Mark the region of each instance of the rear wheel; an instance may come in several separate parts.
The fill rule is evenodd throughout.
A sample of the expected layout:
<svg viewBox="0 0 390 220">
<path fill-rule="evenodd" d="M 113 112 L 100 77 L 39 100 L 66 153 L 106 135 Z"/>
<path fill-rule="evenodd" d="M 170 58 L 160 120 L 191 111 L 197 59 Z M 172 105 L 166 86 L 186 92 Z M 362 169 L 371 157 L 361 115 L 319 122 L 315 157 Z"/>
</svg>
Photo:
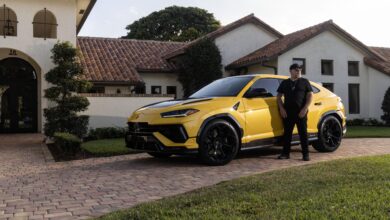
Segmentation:
<svg viewBox="0 0 390 220">
<path fill-rule="evenodd" d="M 169 153 L 159 152 L 148 152 L 148 154 L 156 158 L 168 158 L 173 155 Z"/>
<path fill-rule="evenodd" d="M 199 141 L 200 139 L 199 153 L 201 158 L 206 164 L 216 166 L 220 165 L 224 165 L 230 162 L 237 154 L 239 147 L 239 137 L 234 127 L 228 122 L 224 120 L 215 120 L 206 125 L 206 126 L 202 132 Z"/>
<path fill-rule="evenodd" d="M 313 146 L 317 151 L 322 152 L 332 152 L 336 150 L 340 146 L 343 134 L 342 127 L 339 120 L 335 117 L 333 116 L 329 116 L 322 120 L 322 121 L 319 127 L 318 140 L 313 143 Z"/>
</svg>

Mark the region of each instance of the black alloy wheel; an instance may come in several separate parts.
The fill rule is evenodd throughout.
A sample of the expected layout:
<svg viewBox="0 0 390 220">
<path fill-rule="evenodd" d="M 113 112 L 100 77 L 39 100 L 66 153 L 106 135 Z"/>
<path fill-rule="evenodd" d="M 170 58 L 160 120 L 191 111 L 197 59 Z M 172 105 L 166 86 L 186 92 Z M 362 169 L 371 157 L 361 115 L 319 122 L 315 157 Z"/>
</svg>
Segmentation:
<svg viewBox="0 0 390 220">
<path fill-rule="evenodd" d="M 239 149 L 239 145 L 240 143 L 238 134 L 234 127 L 228 122 L 224 120 L 214 120 L 207 125 L 202 132 L 199 143 L 200 144 L 199 151 L 200 156 L 204 163 L 215 166 L 224 165 L 228 163 L 235 158 Z"/>
<path fill-rule="evenodd" d="M 343 130 L 340 122 L 336 117 L 332 116 L 327 116 L 329 117 L 324 118 L 319 126 L 318 140 L 312 144 L 314 145 L 313 146 L 317 151 L 322 152 L 332 152 L 336 150 L 340 146 L 343 135 Z"/>
</svg>

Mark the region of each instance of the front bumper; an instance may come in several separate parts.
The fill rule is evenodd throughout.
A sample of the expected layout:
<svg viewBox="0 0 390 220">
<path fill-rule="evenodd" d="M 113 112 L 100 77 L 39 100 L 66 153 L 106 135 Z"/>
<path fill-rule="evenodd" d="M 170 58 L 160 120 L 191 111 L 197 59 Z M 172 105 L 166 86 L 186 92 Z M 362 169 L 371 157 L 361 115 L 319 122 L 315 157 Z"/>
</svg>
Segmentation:
<svg viewBox="0 0 390 220">
<path fill-rule="evenodd" d="M 181 154 L 196 153 L 198 149 L 194 148 L 194 144 L 195 138 L 188 137 L 187 133 L 183 125 L 150 125 L 147 123 L 129 122 L 129 130 L 126 135 L 125 141 L 126 141 L 126 147 L 136 150 L 144 152 L 163 152 L 177 154 Z"/>
</svg>

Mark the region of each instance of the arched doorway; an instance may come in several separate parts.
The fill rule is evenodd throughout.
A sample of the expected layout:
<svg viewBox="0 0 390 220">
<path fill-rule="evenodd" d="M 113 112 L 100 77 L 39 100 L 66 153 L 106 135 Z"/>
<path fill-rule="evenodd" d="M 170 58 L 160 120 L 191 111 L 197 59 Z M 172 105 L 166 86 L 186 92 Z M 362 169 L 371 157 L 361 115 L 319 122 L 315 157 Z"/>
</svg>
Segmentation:
<svg viewBox="0 0 390 220">
<path fill-rule="evenodd" d="M 7 58 L 0 61 L 0 107 L 1 105 L 0 114 L 0 133 L 14 133 L 33 132 L 37 132 L 38 118 L 38 113 L 37 76 L 36 72 L 32 66 L 25 60 L 18 58 Z"/>
</svg>

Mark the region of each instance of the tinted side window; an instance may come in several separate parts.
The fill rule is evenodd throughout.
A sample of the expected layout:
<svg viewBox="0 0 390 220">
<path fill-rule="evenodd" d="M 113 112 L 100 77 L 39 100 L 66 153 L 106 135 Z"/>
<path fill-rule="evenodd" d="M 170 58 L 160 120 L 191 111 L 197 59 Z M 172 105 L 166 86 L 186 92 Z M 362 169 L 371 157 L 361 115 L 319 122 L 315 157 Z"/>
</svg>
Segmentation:
<svg viewBox="0 0 390 220">
<path fill-rule="evenodd" d="M 273 79 L 267 78 L 269 79 L 260 79 L 255 82 L 251 87 L 251 89 L 259 88 L 263 88 L 266 89 L 269 94 L 269 97 L 273 97 L 277 95 L 277 90 L 279 86 L 279 80 L 277 79 Z"/>
<path fill-rule="evenodd" d="M 222 97 L 237 96 L 239 92 L 241 92 L 244 87 L 253 79 L 253 76 L 242 76 L 238 77 L 229 77 L 220 79 L 215 81 L 204 87 L 189 97 L 192 98 L 215 97 Z"/>
</svg>

